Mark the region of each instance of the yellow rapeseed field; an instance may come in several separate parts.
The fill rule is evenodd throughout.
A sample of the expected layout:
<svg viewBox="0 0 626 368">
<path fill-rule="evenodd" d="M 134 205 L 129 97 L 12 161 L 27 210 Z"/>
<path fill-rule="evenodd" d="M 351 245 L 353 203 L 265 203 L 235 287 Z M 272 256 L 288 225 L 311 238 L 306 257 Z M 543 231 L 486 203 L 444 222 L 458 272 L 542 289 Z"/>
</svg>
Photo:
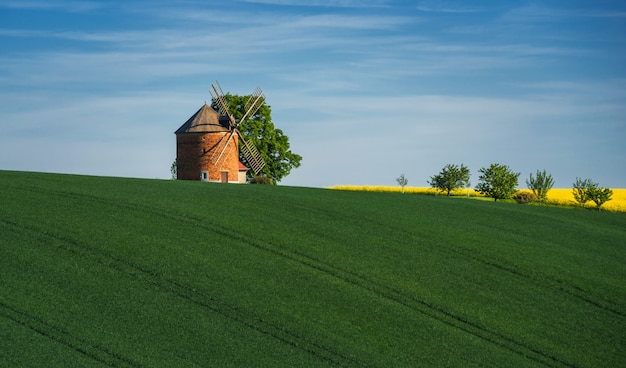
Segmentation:
<svg viewBox="0 0 626 368">
<path fill-rule="evenodd" d="M 571 188 L 557 188 L 555 189 L 551 189 L 548 193 L 548 203 L 560 205 L 578 205 L 574 198 Z M 626 189 L 620 189 L 612 189 L 613 193 L 611 200 L 602 205 L 602 210 L 613 211 L 626 212 Z M 585 207 L 590 208 L 595 208 L 595 203 L 588 201 Z"/>
<path fill-rule="evenodd" d="M 336 185 L 328 188 L 328 189 L 339 190 L 367 191 L 378 192 L 396 192 L 400 193 L 402 190 L 400 186 L 382 186 L 360 185 Z M 403 188 L 405 193 L 417 194 L 421 194 L 442 195 L 442 192 L 439 192 L 432 188 L 426 187 L 407 187 Z M 468 189 L 460 189 L 452 192 L 451 195 L 458 196 L 468 196 Z M 482 195 L 472 189 L 469 189 L 469 195 L 474 197 Z"/>
<path fill-rule="evenodd" d="M 548 193 L 548 204 L 573 206 L 577 204 L 573 196 L 571 188 L 553 188 Z M 602 210 L 620 212 L 626 212 L 626 189 L 619 188 L 617 189 L 612 189 L 613 193 L 612 199 L 602 206 Z M 329 189 L 340 190 L 366 191 L 377 192 L 395 192 L 400 193 L 402 190 L 400 186 L 381 186 L 359 185 L 338 185 L 327 188 Z M 442 192 L 437 192 L 434 188 L 420 187 L 405 187 L 403 192 L 413 194 L 419 194 L 442 195 Z M 484 197 L 480 194 L 472 189 L 460 189 L 452 192 L 451 195 L 458 196 L 467 196 L 469 190 L 469 196 L 474 197 Z M 587 208 L 595 208 L 595 203 L 589 202 L 584 206 Z M 528 191 L 527 189 L 520 189 Z"/>
</svg>

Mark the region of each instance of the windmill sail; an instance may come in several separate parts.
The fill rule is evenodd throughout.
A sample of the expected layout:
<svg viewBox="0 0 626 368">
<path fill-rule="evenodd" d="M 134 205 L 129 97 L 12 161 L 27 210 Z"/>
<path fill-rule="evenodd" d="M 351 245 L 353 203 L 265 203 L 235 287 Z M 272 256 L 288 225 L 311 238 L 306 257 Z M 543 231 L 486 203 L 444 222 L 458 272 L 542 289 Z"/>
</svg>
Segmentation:
<svg viewBox="0 0 626 368">
<path fill-rule="evenodd" d="M 219 113 L 223 115 L 227 115 L 230 121 L 230 131 L 222 148 L 219 153 L 215 152 L 212 157 L 217 165 L 221 159 L 233 135 L 236 131 L 242 143 L 239 148 L 246 161 L 255 174 L 258 175 L 264 167 L 265 163 L 261 154 L 255 146 L 244 139 L 238 128 L 241 123 L 255 114 L 258 110 L 265 102 L 265 97 L 261 89 L 257 86 L 244 105 L 245 112 L 241 119 L 237 121 L 230 111 L 228 102 L 218 82 L 216 80 L 211 87 L 210 92 L 214 100 L 218 107 Z"/>
<path fill-rule="evenodd" d="M 240 121 L 240 122 L 250 117 L 255 114 L 265 101 L 265 97 L 264 97 L 263 93 L 259 87 L 257 87 L 250 96 L 246 103 L 244 107 L 246 112 Z"/>
<path fill-rule="evenodd" d="M 228 116 L 232 127 L 237 125 L 236 124 L 234 117 L 230 112 L 228 102 L 225 97 L 220 85 L 216 80 L 212 85 L 210 91 L 211 95 L 218 107 L 218 112 L 222 115 Z"/>
<path fill-rule="evenodd" d="M 213 99 L 217 105 L 219 114 L 228 116 L 230 123 L 231 132 L 227 135 L 222 148 L 219 152 L 219 155 L 217 149 L 213 154 L 212 159 L 214 159 L 215 165 L 218 166 L 221 159 L 228 145 L 237 125 L 234 116 L 230 113 L 229 108 L 228 102 L 225 97 L 221 87 L 216 80 L 211 86 L 210 93 Z"/>
<path fill-rule="evenodd" d="M 215 166 L 219 166 L 219 163 L 231 140 L 231 138 L 236 130 L 234 129 L 233 129 L 219 141 L 218 146 L 222 141 L 224 142 L 222 148 L 219 152 L 219 154 L 217 153 L 218 151 L 216 150 L 211 157 L 214 161 L 215 162 Z"/>
<path fill-rule="evenodd" d="M 240 146 L 240 149 L 248 164 L 255 174 L 258 175 L 264 167 L 265 163 L 260 152 L 258 150 L 254 145 L 243 139 L 243 136 L 240 135 L 240 139 L 242 143 Z"/>
</svg>

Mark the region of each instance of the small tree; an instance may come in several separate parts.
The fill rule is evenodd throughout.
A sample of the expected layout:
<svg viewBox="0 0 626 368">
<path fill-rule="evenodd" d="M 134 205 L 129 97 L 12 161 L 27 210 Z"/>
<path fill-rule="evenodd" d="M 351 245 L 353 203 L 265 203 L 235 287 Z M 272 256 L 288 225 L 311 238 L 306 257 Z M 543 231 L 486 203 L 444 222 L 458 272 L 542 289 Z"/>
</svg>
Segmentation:
<svg viewBox="0 0 626 368">
<path fill-rule="evenodd" d="M 607 188 L 599 188 L 596 186 L 587 189 L 587 198 L 595 203 L 598 211 L 600 211 L 603 204 L 611 200 L 613 193 L 611 189 Z"/>
<path fill-rule="evenodd" d="M 520 173 L 513 173 L 508 166 L 495 163 L 496 164 L 491 164 L 489 168 L 481 168 L 478 172 L 482 174 L 479 177 L 479 183 L 476 188 L 477 191 L 489 197 L 494 198 L 494 201 L 510 198 L 518 184 L 518 180 Z"/>
<path fill-rule="evenodd" d="M 453 190 L 464 187 L 470 181 L 470 170 L 462 164 L 459 166 L 451 164 L 446 164 L 440 173 L 431 177 L 429 183 L 434 188 L 446 193 L 448 197 Z"/>
<path fill-rule="evenodd" d="M 170 172 L 171 170 L 172 179 L 177 179 L 177 163 L 176 158 L 171 165 Z"/>
<path fill-rule="evenodd" d="M 404 189 L 405 187 L 408 183 L 408 179 L 406 178 L 404 172 L 400 177 L 396 178 L 397 183 L 401 186 L 402 190 L 402 194 L 404 194 Z"/>
<path fill-rule="evenodd" d="M 584 207 L 585 203 L 590 200 L 589 194 L 589 190 L 593 188 L 597 188 L 598 184 L 593 182 L 591 179 L 582 179 L 577 177 L 575 182 L 573 184 L 573 190 L 572 190 L 574 198 L 578 204 Z"/>
<path fill-rule="evenodd" d="M 546 172 L 545 170 L 541 171 L 537 170 L 535 178 L 531 172 L 529 179 L 526 180 L 527 187 L 530 189 L 539 201 L 539 202 L 544 203 L 547 201 L 547 196 L 548 192 L 552 187 L 554 185 L 554 181 L 551 175 Z"/>
</svg>

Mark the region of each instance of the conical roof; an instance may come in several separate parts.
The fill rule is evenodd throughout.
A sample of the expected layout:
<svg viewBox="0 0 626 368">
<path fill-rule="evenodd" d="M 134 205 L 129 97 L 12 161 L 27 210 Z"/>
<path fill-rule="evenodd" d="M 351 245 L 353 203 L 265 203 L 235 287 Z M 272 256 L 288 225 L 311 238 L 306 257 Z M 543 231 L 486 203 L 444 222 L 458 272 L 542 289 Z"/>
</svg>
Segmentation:
<svg viewBox="0 0 626 368">
<path fill-rule="evenodd" d="M 230 131 L 230 124 L 228 118 L 224 116 L 220 116 L 217 112 L 205 103 L 202 107 L 183 124 L 174 134 L 187 133 L 199 133 L 222 132 L 226 132 Z"/>
</svg>

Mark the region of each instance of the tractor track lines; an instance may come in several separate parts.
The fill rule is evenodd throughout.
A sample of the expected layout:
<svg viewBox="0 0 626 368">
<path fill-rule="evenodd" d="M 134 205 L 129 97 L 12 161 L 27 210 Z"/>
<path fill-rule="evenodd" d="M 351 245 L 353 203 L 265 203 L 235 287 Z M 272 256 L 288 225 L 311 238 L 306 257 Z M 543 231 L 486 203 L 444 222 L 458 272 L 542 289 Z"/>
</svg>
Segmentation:
<svg viewBox="0 0 626 368">
<path fill-rule="evenodd" d="M 585 290 L 575 285 L 566 283 L 548 276 L 541 278 L 524 271 L 510 264 L 506 266 L 506 262 L 485 256 L 480 257 L 470 250 L 462 247 L 450 248 L 454 252 L 488 266 L 513 275 L 519 277 L 526 279 L 537 285 L 546 286 L 562 292 L 600 309 L 617 315 L 621 317 L 626 317 L 626 314 L 614 307 L 605 305 L 587 296 Z"/>
<path fill-rule="evenodd" d="M 291 255 L 250 242 L 247 244 L 265 250 L 341 280 L 358 288 L 372 293 L 382 298 L 392 301 L 418 313 L 425 315 L 449 326 L 479 338 L 497 346 L 546 366 L 555 367 L 575 367 L 575 365 L 560 358 L 487 328 L 426 301 L 407 295 L 396 289 L 369 279 L 363 276 L 320 261 L 308 256 L 295 253 Z"/>
<path fill-rule="evenodd" d="M 448 326 L 477 337 L 493 345 L 524 357 L 542 365 L 552 367 L 576 367 L 572 363 L 494 330 L 456 314 L 432 303 L 359 274 L 278 244 L 261 240 L 256 240 L 238 232 L 234 227 L 228 228 L 221 224 L 211 223 L 209 219 L 137 203 L 108 200 L 97 196 L 78 193 L 55 191 L 55 195 L 71 197 L 80 200 L 84 198 L 110 206 L 121 207 L 147 212 L 177 221 L 188 223 L 223 237 L 235 240 L 242 245 L 253 247 L 307 267 L 340 280 L 355 287 L 396 303 L 408 309 L 434 319 Z M 104 264 L 129 274 L 146 276 L 162 290 L 167 291 L 247 326 L 337 365 L 355 365 L 366 366 L 363 362 L 317 343 L 256 316 L 249 315 L 235 307 L 226 305 L 195 289 L 162 276 L 139 265 L 116 257 L 101 250 L 89 248 L 91 253 L 108 259 Z M 70 248 L 83 247 L 80 243 L 75 242 Z M 474 258 L 484 263 L 489 262 Z M 62 243 L 67 240 L 59 239 Z"/>
<path fill-rule="evenodd" d="M 312 340 L 271 321 L 261 318 L 235 306 L 226 303 L 202 291 L 171 278 L 166 277 L 158 272 L 138 264 L 93 247 L 87 246 L 70 238 L 54 233 L 48 230 L 34 227 L 28 227 L 6 220 L 0 219 L 6 225 L 35 233 L 34 235 L 47 242 L 54 241 L 52 245 L 75 256 L 86 259 L 130 276 L 155 288 L 161 292 L 168 293 L 204 309 L 209 310 L 225 318 L 243 325 L 257 332 L 271 337 L 293 348 L 312 355 L 332 365 L 349 367 L 354 366 L 365 367 L 369 365 L 341 352 Z M 55 341 L 63 343 L 94 359 L 109 364 L 103 358 L 80 347 L 81 338 L 74 338 L 75 341 L 68 343 L 52 332 L 58 329 L 44 328 L 39 328 L 33 323 L 29 324 L 15 319 L 8 315 L 7 317 Z M 39 320 L 33 315 L 30 321 Z M 0 307 L 9 307 L 0 302 Z M 61 335 L 71 336 L 68 332 Z"/>
<path fill-rule="evenodd" d="M 0 302 L 0 316 L 8 319 L 30 330 L 51 340 L 103 364 L 112 367 L 141 367 L 142 365 L 129 358 L 110 350 L 103 346 L 97 344 L 75 335 L 59 327 L 36 316 L 17 309 L 1 301 Z"/>
<path fill-rule="evenodd" d="M 575 285 L 564 282 L 553 277 L 540 275 L 534 275 L 519 268 L 512 264 L 507 265 L 505 261 L 479 254 L 463 246 L 451 246 L 440 250 L 445 251 L 451 254 L 458 254 L 485 265 L 518 277 L 524 278 L 538 285 L 547 286 L 556 291 L 562 292 L 602 310 L 615 314 L 621 317 L 626 317 L 626 313 L 620 310 L 614 301 L 607 300 L 600 302 L 589 296 L 589 292 Z M 374 221 L 366 219 L 363 220 L 369 222 L 372 229 L 380 225 Z M 325 216 L 331 216 L 333 215 L 315 208 L 315 211 Z M 313 211 L 308 207 L 302 207 L 302 210 Z M 404 229 L 398 228 L 396 232 L 401 233 Z"/>
<path fill-rule="evenodd" d="M 547 352 L 542 351 L 522 342 L 516 340 L 501 333 L 487 328 L 426 301 L 405 294 L 401 291 L 369 279 L 364 276 L 338 267 L 307 255 L 267 242 L 255 241 L 237 232 L 235 228 L 227 228 L 222 225 L 209 224 L 206 219 L 202 219 L 190 216 L 185 216 L 184 221 L 193 221 L 197 227 L 203 228 L 224 237 L 236 240 L 241 243 L 273 254 L 313 269 L 341 280 L 356 287 L 373 293 L 381 297 L 397 303 L 414 311 L 435 319 L 449 326 L 460 330 L 482 339 L 488 342 L 546 366 L 555 367 L 577 367 L 572 363 L 564 360 Z M 149 207 L 142 206 L 143 210 L 149 210 L 154 213 L 180 220 L 184 217 L 176 217 L 170 213 L 164 213 Z"/>
<path fill-rule="evenodd" d="M 425 315 L 447 325 L 475 336 L 493 344 L 546 366 L 557 367 L 576 367 L 576 365 L 551 354 L 538 349 L 462 317 L 426 301 L 405 294 L 401 291 L 380 283 L 358 274 L 292 250 L 287 250 L 283 247 L 268 243 L 253 241 L 243 235 L 239 235 L 234 229 L 225 229 L 221 226 L 208 226 L 206 221 L 196 220 L 198 226 L 248 245 L 271 253 L 316 270 L 339 279 L 358 288 L 371 292 L 381 297 L 397 303 L 414 311 Z"/>
</svg>

